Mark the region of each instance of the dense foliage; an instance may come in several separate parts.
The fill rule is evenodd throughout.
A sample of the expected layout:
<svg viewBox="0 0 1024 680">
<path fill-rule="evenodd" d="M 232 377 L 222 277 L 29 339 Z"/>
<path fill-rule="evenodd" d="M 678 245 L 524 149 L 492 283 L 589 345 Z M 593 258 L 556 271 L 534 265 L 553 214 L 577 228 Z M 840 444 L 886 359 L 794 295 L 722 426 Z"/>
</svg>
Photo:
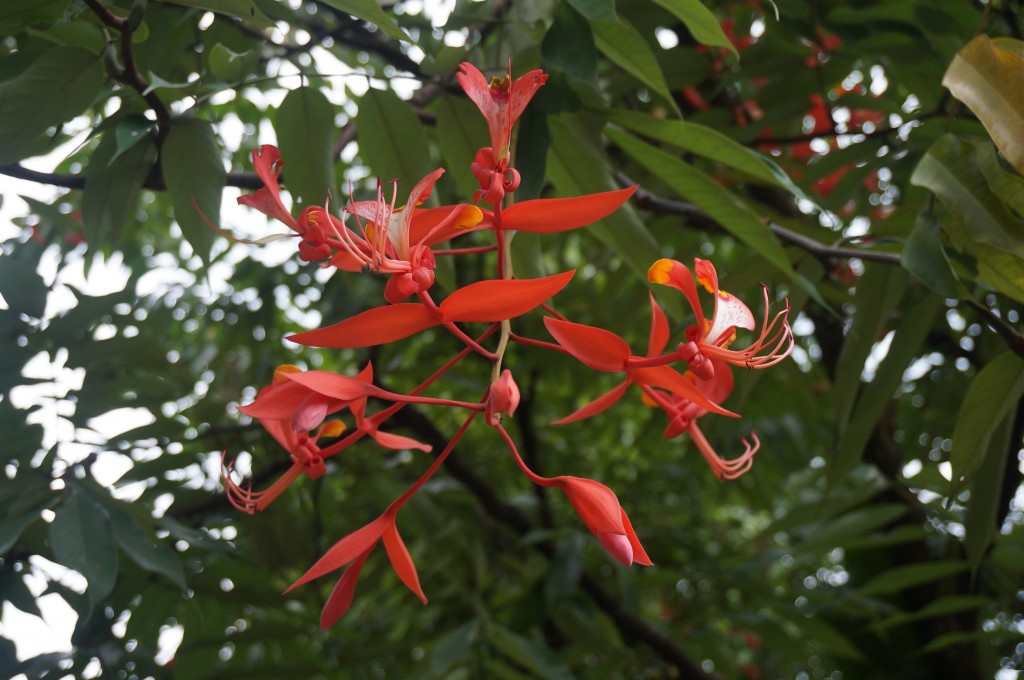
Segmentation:
<svg viewBox="0 0 1024 680">
<path fill-rule="evenodd" d="M 1024 47 L 1020 1 L 756 0 L 532 0 L 375 3 L 371 0 L 8 0 L 0 8 L 0 172 L 9 210 L 16 193 L 34 194 L 0 246 L 0 427 L 5 439 L 0 494 L 0 582 L 4 598 L 0 675 L 36 677 L 853 678 L 1010 677 L 1024 665 L 1022 439 L 1024 435 Z M 455 77 L 464 61 L 501 80 L 510 60 L 513 78 L 538 68 L 549 74 L 518 122 L 511 156 L 522 179 L 509 202 L 593 195 L 639 184 L 628 203 L 589 227 L 518 232 L 509 247 L 516 275 L 534 280 L 577 271 L 551 305 L 573 321 L 613 331 L 639 353 L 651 330 L 650 290 L 680 337 L 694 316 L 678 292 L 648 283 L 648 268 L 661 258 L 714 260 L 723 289 L 747 301 L 759 320 L 763 282 L 774 310 L 788 300 L 795 344 L 791 357 L 765 371 L 738 370 L 726 407 L 743 419 L 704 415 L 702 431 L 725 459 L 754 430 L 761 447 L 745 475 L 719 481 L 690 437 L 665 438 L 666 417 L 636 390 L 585 422 L 551 425 L 623 381 L 549 348 L 514 342 L 503 359 L 518 381 L 519 408 L 504 422 L 525 463 L 540 475 L 594 478 L 614 489 L 654 567 L 622 566 L 601 548 L 564 496 L 524 479 L 497 429 L 476 422 L 401 515 L 401 532 L 430 604 L 421 606 L 379 552 L 367 560 L 351 610 L 327 631 L 317 625 L 334 583 L 328 578 L 282 594 L 341 537 L 373 521 L 422 474 L 465 420 L 453 410 L 408 405 L 388 419 L 387 430 L 433 448 L 394 451 L 365 440 L 328 460 L 324 476 L 299 478 L 260 515 L 239 513 L 223 490 L 222 452 L 260 489 L 290 469 L 289 456 L 258 422 L 240 412 L 284 363 L 352 376 L 371 360 L 379 387 L 405 395 L 466 345 L 439 328 L 371 347 L 307 348 L 285 338 L 385 305 L 385 278 L 320 266 L 307 240 L 263 238 L 288 229 L 235 202 L 265 185 L 253 170 L 253 150 L 275 143 L 284 159 L 282 181 L 293 214 L 325 204 L 334 215 L 396 177 L 401 204 L 420 177 L 447 168 L 424 208 L 465 203 L 481 188 L 471 166 L 490 131 Z M 438 299 L 494 275 L 493 236 L 474 231 L 451 242 L 478 255 L 437 258 Z M 472 355 L 442 376 L 430 396 L 473 401 L 489 391 L 492 364 Z M 71 639 L 38 652 L 13 622 L 55 611 L 53 600 L 65 601 L 77 618 Z M 539 312 L 516 318 L 516 333 L 555 342 Z"/>
</svg>

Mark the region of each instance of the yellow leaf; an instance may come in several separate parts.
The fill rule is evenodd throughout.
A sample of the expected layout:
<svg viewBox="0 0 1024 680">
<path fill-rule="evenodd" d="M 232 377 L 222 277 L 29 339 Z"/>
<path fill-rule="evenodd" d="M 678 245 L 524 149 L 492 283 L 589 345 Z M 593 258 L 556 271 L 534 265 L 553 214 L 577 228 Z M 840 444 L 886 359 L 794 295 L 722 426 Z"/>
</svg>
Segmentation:
<svg viewBox="0 0 1024 680">
<path fill-rule="evenodd" d="M 978 35 L 958 53 L 944 75 L 942 83 L 958 99 L 968 106 L 983 124 L 1006 159 L 1019 173 L 1024 174 L 1024 42 L 1008 39 L 991 40 L 986 35 Z"/>
</svg>

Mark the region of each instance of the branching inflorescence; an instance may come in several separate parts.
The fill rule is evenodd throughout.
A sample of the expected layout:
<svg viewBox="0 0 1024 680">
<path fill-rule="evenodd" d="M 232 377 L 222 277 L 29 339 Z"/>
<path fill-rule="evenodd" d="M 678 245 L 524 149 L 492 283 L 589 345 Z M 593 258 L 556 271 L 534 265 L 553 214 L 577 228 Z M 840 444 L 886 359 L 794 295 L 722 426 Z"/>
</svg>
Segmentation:
<svg viewBox="0 0 1024 680">
<path fill-rule="evenodd" d="M 551 234 L 585 226 L 612 213 L 630 198 L 636 187 L 578 197 L 522 201 L 505 208 L 505 198 L 519 187 L 520 174 L 509 164 L 512 127 L 547 76 L 537 69 L 512 81 L 510 64 L 505 76 L 487 81 L 478 69 L 463 63 L 457 80 L 487 120 L 492 144 L 476 153 L 471 170 L 481 186 L 470 203 L 420 209 L 445 170 L 439 168 L 416 183 L 402 208 L 397 206 L 400 190 L 379 185 L 376 200 L 349 203 L 338 217 L 323 207 L 308 207 L 296 219 L 282 202 L 278 181 L 281 165 L 278 149 L 266 144 L 253 152 L 253 163 L 264 187 L 238 201 L 282 222 L 299 238 L 300 259 L 347 271 L 370 270 L 389 277 L 384 292 L 385 303 L 324 328 L 300 333 L 289 338 L 298 344 L 327 348 L 367 347 L 398 341 L 439 325 L 460 341 L 465 347 L 407 395 L 390 392 L 374 385 L 372 365 L 352 377 L 284 365 L 242 412 L 258 420 L 289 454 L 293 465 L 271 486 L 261 492 L 234 482 L 231 462 L 225 461 L 223 475 L 230 503 L 246 513 L 260 512 L 303 474 L 314 479 L 326 473 L 325 461 L 368 436 L 385 449 L 431 451 L 429 445 L 381 429 L 398 410 L 411 403 L 462 410 L 466 419 L 421 477 L 374 521 L 344 537 L 292 585 L 292 589 L 348 565 L 324 607 L 320 626 L 329 627 L 348 610 L 364 561 L 381 541 L 400 580 L 426 603 L 412 559 L 397 531 L 397 512 L 441 466 L 478 415 L 499 433 L 520 470 L 536 485 L 559 488 L 611 557 L 625 565 L 652 563 L 613 491 L 597 481 L 572 476 L 542 477 L 528 467 L 501 421 L 515 412 L 521 395 L 512 372 L 501 365 L 510 343 L 529 344 L 568 354 L 594 370 L 625 374 L 624 382 L 556 423 L 565 424 L 591 417 L 611 407 L 635 384 L 646 404 L 661 409 L 667 417 L 666 438 L 688 433 L 719 480 L 734 479 L 749 470 L 760 442 L 754 433 L 739 457 L 726 461 L 715 452 L 696 424 L 707 413 L 736 416 L 720 405 L 733 391 L 732 365 L 759 370 L 773 365 L 789 355 L 793 344 L 787 306 L 771 316 L 766 288 L 760 329 L 747 305 L 719 288 L 716 270 L 708 260 L 695 259 L 693 271 L 678 261 L 663 259 L 650 266 L 648 281 L 676 288 L 685 296 L 697 319 L 673 349 L 667 316 L 650 296 L 652 319 L 646 354 L 636 357 L 625 340 L 608 330 L 571 322 L 545 304 L 569 283 L 573 270 L 533 280 L 514 277 L 508 245 L 515 231 Z M 496 277 L 455 289 L 438 303 L 432 296 L 436 256 L 487 256 L 496 251 Z M 435 380 L 473 353 L 491 364 L 490 388 L 467 402 L 426 396 Z M 511 320 L 540 308 L 552 313 L 543 320 L 555 343 L 513 334 Z M 435 250 L 437 246 L 472 231 L 493 233 L 493 247 Z M 757 338 L 744 349 L 733 349 L 737 330 L 757 331 Z M 705 317 L 697 286 L 703 286 L 715 301 L 711 318 Z M 488 327 L 474 339 L 461 324 L 484 323 Z M 390 404 L 373 414 L 366 412 L 369 398 Z M 351 415 L 351 429 L 337 417 L 345 412 Z"/>
</svg>

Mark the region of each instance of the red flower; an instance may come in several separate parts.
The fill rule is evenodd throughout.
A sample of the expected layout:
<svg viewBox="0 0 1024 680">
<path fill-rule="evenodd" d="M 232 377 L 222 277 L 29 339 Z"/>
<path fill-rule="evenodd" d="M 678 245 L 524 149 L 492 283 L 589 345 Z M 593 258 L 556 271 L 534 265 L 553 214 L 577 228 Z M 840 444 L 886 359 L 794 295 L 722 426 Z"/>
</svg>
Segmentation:
<svg viewBox="0 0 1024 680">
<path fill-rule="evenodd" d="M 687 329 L 686 336 L 688 342 L 680 346 L 679 353 L 698 377 L 709 380 L 715 370 L 709 359 L 717 359 L 732 364 L 755 369 L 765 368 L 781 361 L 791 353 L 794 340 L 788 321 L 789 305 L 770 319 L 768 315 L 769 302 L 767 288 L 763 287 L 765 310 L 758 337 L 752 344 L 742 350 L 729 350 L 729 346 L 735 339 L 736 328 L 754 330 L 756 325 L 753 315 L 742 301 L 719 288 L 716 270 L 710 261 L 697 258 L 694 265 L 697 281 L 714 297 L 715 305 L 711 320 L 704 316 L 693 275 L 686 266 L 675 260 L 660 259 L 649 268 L 648 277 L 651 282 L 668 285 L 681 291 L 686 297 L 697 318 L 696 324 Z"/>
<path fill-rule="evenodd" d="M 668 341 L 668 327 L 663 313 L 651 295 L 652 325 L 647 357 L 633 356 L 629 345 L 619 336 L 607 330 L 548 317 L 544 319 L 545 326 L 561 347 L 583 363 L 596 370 L 612 372 L 624 371 L 627 380 L 555 424 L 565 424 L 597 415 L 619 401 L 631 384 L 637 384 L 644 388 L 659 388 L 711 412 L 733 416 L 737 415 L 722 408 L 702 392 L 693 380 L 667 365 L 680 359 L 678 352 L 660 356 Z"/>
<path fill-rule="evenodd" d="M 540 70 L 531 71 L 512 82 L 511 78 L 511 59 L 504 78 L 493 77 L 489 83 L 478 69 L 468 62 L 461 63 L 457 78 L 458 82 L 486 119 L 490 133 L 492 157 L 499 162 L 508 155 L 512 128 L 536 92 L 547 80 L 548 76 Z"/>
<path fill-rule="evenodd" d="M 637 563 L 646 566 L 652 566 L 653 564 L 641 544 L 626 514 L 613 491 L 606 486 L 593 480 L 569 476 L 562 476 L 549 479 L 543 485 L 560 487 L 586 526 L 597 538 L 606 551 L 619 562 L 627 566 Z"/>
</svg>

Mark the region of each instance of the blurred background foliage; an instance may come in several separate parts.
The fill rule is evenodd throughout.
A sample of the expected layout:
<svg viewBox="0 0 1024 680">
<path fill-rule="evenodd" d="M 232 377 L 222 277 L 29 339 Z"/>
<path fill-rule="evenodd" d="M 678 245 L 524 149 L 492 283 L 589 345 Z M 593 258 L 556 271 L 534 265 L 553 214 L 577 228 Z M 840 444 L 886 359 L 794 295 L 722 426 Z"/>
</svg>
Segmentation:
<svg viewBox="0 0 1024 680">
<path fill-rule="evenodd" d="M 821 678 L 1015 677 L 1024 663 L 1021 459 L 1024 352 L 1020 310 L 1024 297 L 1024 66 L 1020 1 L 830 0 L 521 0 L 376 3 L 372 0 L 9 0 L 0 7 L 0 166 L 8 216 L 0 258 L 0 417 L 4 473 L 0 478 L 0 580 L 3 596 L 0 675 L 12 677 Z M 260 237 L 279 228 L 233 200 L 259 185 L 248 160 L 257 144 L 278 143 L 293 204 L 308 205 L 371 191 L 377 177 L 411 182 L 441 164 L 449 170 L 435 201 L 466 200 L 475 187 L 468 166 L 487 129 L 452 77 L 461 60 L 501 74 L 510 55 L 515 73 L 541 67 L 551 75 L 521 121 L 515 155 L 524 182 L 516 198 L 575 195 L 640 183 L 634 201 L 601 223 L 569 234 L 515 238 L 516 270 L 525 276 L 578 269 L 556 306 L 575 321 L 608 327 L 641 347 L 649 326 L 644 271 L 657 257 L 712 257 L 728 290 L 757 302 L 762 281 L 793 304 L 794 358 L 767 372 L 740 372 L 729 403 L 744 419 L 705 418 L 708 438 L 726 453 L 753 429 L 764 442 L 753 470 L 738 481 L 718 483 L 687 439 L 665 440 L 662 419 L 633 396 L 587 424 L 548 426 L 616 381 L 536 348 L 518 347 L 507 357 L 525 395 L 511 428 L 535 470 L 597 478 L 616 490 L 657 567 L 625 569 L 608 559 L 565 502 L 526 483 L 489 427 L 472 428 L 441 473 L 413 500 L 401 526 L 431 604 L 421 607 L 377 556 L 368 563 L 352 611 L 332 630 L 319 631 L 317 613 L 331 582 L 281 594 L 334 540 L 372 519 L 425 468 L 424 454 L 386 453 L 365 443 L 332 460 L 328 476 L 298 483 L 262 516 L 234 512 L 220 491 L 220 455 L 228 450 L 260 486 L 288 466 L 284 451 L 238 411 L 282 362 L 351 373 L 371 357 L 388 389 L 409 390 L 457 350 L 440 332 L 373 349 L 335 351 L 300 348 L 283 337 L 380 304 L 380 278 L 336 275 L 296 259 L 292 241 L 265 247 L 232 244 L 212 231 L 196 210 L 236 236 Z M 441 447 L 459 423 L 442 410 L 405 409 L 400 430 Z M 489 380 L 486 362 L 467 361 L 440 383 L 440 395 L 480 394 Z M 70 640 L 43 638 L 24 622 L 41 615 L 75 620 Z M 463 262 L 438 272 L 442 289 L 480 277 L 485 265 Z M 687 323 L 678 300 L 660 293 L 675 327 Z M 517 322 L 521 332 L 546 337 L 537 316 Z"/>
</svg>

